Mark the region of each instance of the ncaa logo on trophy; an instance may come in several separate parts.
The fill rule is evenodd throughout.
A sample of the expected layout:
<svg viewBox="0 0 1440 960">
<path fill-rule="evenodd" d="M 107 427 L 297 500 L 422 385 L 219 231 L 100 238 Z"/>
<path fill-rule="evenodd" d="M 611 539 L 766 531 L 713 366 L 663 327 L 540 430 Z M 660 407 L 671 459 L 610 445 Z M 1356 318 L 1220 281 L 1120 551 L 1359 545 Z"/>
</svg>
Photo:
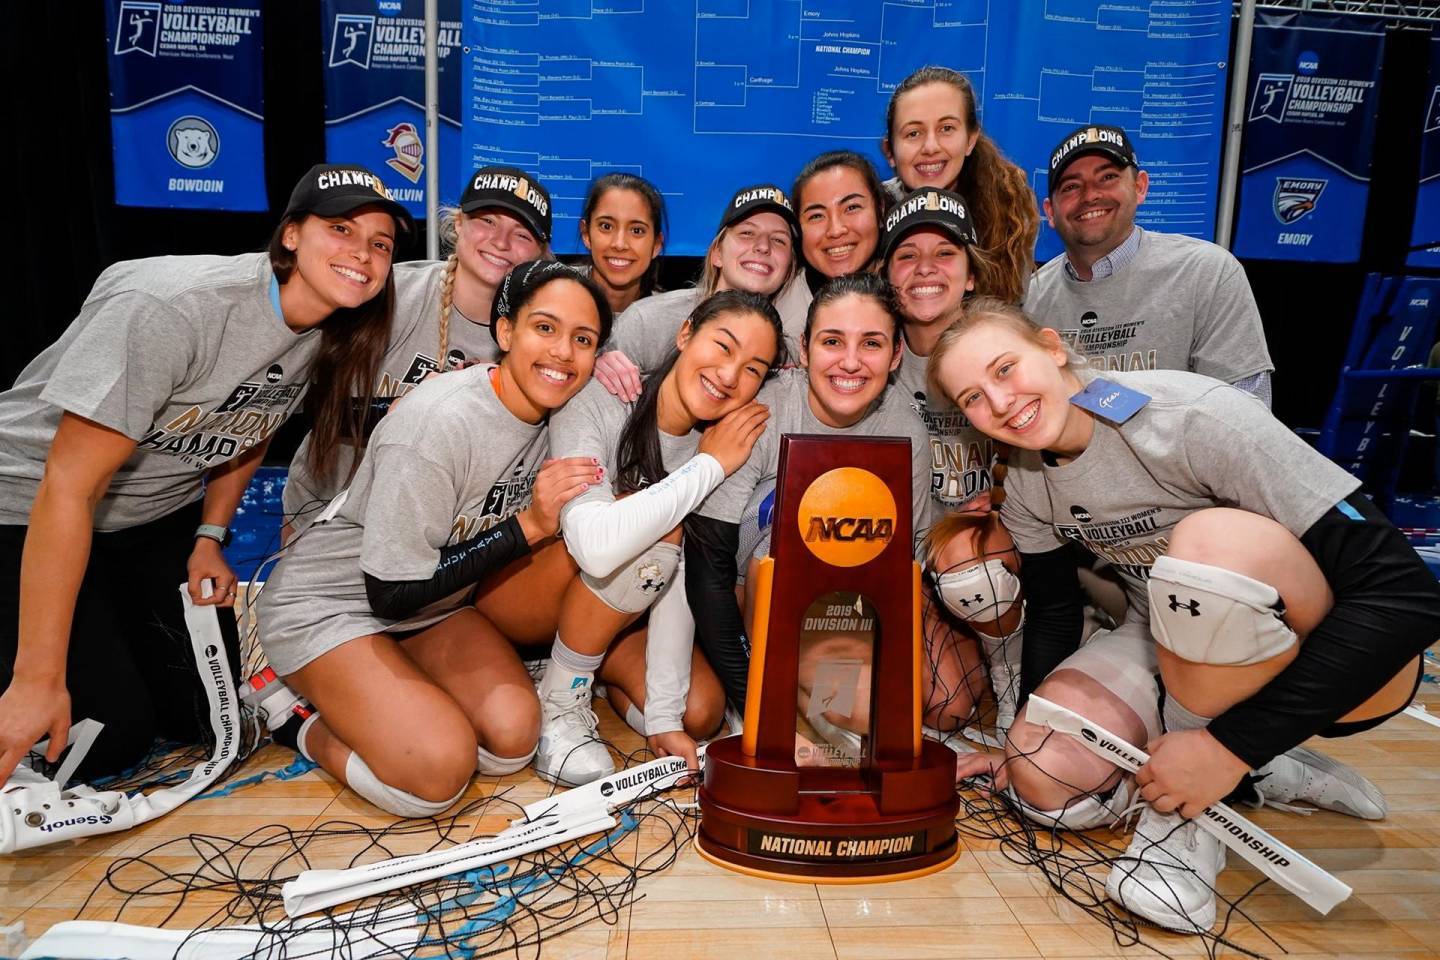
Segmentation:
<svg viewBox="0 0 1440 960">
<path fill-rule="evenodd" d="M 959 800 L 954 787 L 956 756 L 950 749 L 921 735 L 920 571 L 912 556 L 911 450 L 907 439 L 788 435 L 781 438 L 771 555 L 761 560 L 755 579 L 754 618 L 743 733 L 710 743 L 699 793 L 701 820 L 696 851 L 719 866 L 753 875 L 810 883 L 892 880 L 922 875 L 951 865 L 960 853 L 954 822 Z"/>
</svg>

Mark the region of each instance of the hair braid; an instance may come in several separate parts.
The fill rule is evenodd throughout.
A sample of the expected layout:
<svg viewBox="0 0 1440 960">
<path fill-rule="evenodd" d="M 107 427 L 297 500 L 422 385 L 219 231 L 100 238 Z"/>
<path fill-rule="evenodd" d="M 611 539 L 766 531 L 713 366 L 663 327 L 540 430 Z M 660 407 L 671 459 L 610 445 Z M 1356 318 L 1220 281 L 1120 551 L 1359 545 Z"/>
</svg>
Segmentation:
<svg viewBox="0 0 1440 960">
<path fill-rule="evenodd" d="M 439 309 L 439 352 L 437 358 L 440 370 L 445 371 L 447 353 L 449 324 L 453 301 L 454 285 L 457 272 L 458 254 L 452 252 L 447 259 L 443 268 Z"/>
</svg>

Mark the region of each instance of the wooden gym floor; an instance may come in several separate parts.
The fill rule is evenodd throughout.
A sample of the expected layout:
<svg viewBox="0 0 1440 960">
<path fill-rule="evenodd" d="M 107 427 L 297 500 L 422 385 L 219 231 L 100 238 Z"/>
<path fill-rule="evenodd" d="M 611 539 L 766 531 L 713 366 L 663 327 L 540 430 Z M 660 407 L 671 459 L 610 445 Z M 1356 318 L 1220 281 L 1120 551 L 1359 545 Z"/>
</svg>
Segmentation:
<svg viewBox="0 0 1440 960">
<path fill-rule="evenodd" d="M 1203 956 L 1207 947 L 1196 938 L 1143 929 L 1146 946 L 1118 947 L 1110 930 L 1057 895 L 1035 869 L 1009 862 L 992 841 L 966 840 L 958 863 L 932 877 L 890 884 L 823 886 L 765 881 L 729 873 L 705 862 L 687 845 L 673 867 L 640 882 L 635 903 L 622 909 L 614 926 L 596 922 L 545 943 L 542 957 L 665 960 L 763 956 L 765 960 L 879 958 L 1065 958 Z M 1403 715 L 1377 729 L 1348 740 L 1312 744 L 1359 769 L 1379 785 L 1390 801 L 1390 818 L 1373 824 L 1322 812 L 1307 817 L 1266 809 L 1253 816 L 1258 823 L 1346 881 L 1356 892 L 1325 919 L 1270 883 L 1243 905 L 1283 951 L 1245 921 L 1232 924 L 1228 939 L 1267 957 L 1440 957 L 1440 729 Z M 22 920 L 31 939 L 62 919 L 114 919 L 120 897 L 105 889 L 81 909 L 111 862 L 146 851 L 168 837 L 197 833 L 237 837 L 269 823 L 304 828 L 339 819 L 379 826 L 393 821 L 316 769 L 292 781 L 267 781 L 219 798 L 194 801 L 139 829 L 0 860 L 0 925 Z M 133 901 L 121 919 L 131 923 L 187 927 L 202 923 L 219 902 L 203 893 L 167 920 L 174 898 L 154 896 Z M 502 781 L 478 777 L 466 796 L 484 796 L 504 786 L 523 804 L 551 790 L 528 771 Z M 641 740 L 600 703 L 602 732 L 624 750 L 639 750 Z M 1258 876 L 1233 855 L 1219 888 L 1232 896 L 1252 886 Z M 280 769 L 295 759 L 291 752 L 269 745 L 246 765 L 245 773 Z M 471 831 L 482 835 L 505 827 L 504 817 L 481 817 Z M 1440 688 L 1426 684 L 1421 695 L 1440 714 Z M 346 855 L 337 851 L 334 861 L 312 856 L 315 866 L 343 866 Z M 648 842 L 644 826 L 621 842 L 640 846 Z M 170 857 L 165 867 L 185 870 L 184 858 Z M 1237 951 L 1221 947 L 1220 956 L 1240 956 Z"/>
</svg>

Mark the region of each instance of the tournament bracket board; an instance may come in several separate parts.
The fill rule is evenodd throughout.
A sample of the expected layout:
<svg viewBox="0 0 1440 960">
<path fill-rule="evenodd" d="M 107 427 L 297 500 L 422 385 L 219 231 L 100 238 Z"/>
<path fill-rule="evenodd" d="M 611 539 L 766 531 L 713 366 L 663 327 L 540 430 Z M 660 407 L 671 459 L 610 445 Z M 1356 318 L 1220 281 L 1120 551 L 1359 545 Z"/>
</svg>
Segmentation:
<svg viewBox="0 0 1440 960">
<path fill-rule="evenodd" d="M 325 132 L 327 161 L 361 164 L 381 177 L 393 197 L 418 219 L 426 217 L 425 170 L 431 159 L 425 155 L 425 37 L 424 0 L 324 0 L 320 10 L 325 71 Z M 455 205 L 470 166 L 460 164 L 460 0 L 439 0 L 438 53 L 439 86 L 440 204 Z"/>
<path fill-rule="evenodd" d="M 1130 131 L 1153 182 L 1137 219 L 1148 228 L 1213 237 L 1231 13 L 1229 4 L 1198 0 L 1122 5 L 1095 0 L 705 0 L 682 3 L 653 0 L 464 0 L 463 161 L 466 169 L 489 163 L 515 165 L 540 177 L 555 198 L 556 252 L 577 252 L 577 214 L 590 178 L 615 169 L 646 176 L 664 192 L 672 221 L 667 253 L 700 255 L 712 239 L 722 206 L 737 186 L 753 182 L 788 182 L 806 161 L 827 149 L 854 149 L 870 156 L 884 176 L 892 172 L 878 149 L 890 92 L 914 69 L 933 62 L 968 74 L 979 94 L 982 124 L 1008 155 L 1029 172 L 1037 197 L 1046 196 L 1049 152 L 1066 131 L 1085 123 L 1115 123 Z M 1044 226 L 1037 255 L 1041 261 L 1060 252 L 1058 238 Z"/>
<path fill-rule="evenodd" d="M 262 25 L 259 0 L 240 0 L 203 6 L 178 0 L 107 0 L 105 8 L 116 204 L 128 206 L 249 211 L 269 210 L 264 174 Z"/>
</svg>

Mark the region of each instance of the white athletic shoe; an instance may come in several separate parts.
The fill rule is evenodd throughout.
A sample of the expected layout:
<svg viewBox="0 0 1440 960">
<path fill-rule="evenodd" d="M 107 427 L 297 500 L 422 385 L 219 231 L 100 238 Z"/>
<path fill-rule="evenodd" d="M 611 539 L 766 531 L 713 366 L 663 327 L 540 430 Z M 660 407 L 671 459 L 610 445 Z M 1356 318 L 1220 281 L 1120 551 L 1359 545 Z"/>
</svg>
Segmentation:
<svg viewBox="0 0 1440 960">
<path fill-rule="evenodd" d="M 1162 814 L 1146 805 L 1124 856 L 1113 863 L 1106 884 L 1107 895 L 1126 909 L 1161 926 L 1183 933 L 1207 932 L 1216 921 L 1215 881 L 1226 862 L 1226 848 L 1219 839 L 1201 829 L 1197 821 L 1183 819 L 1178 813 Z"/>
<path fill-rule="evenodd" d="M 1295 748 L 1277 757 L 1268 764 L 1256 771 L 1254 784 L 1265 801 L 1284 803 L 1303 801 L 1320 808 L 1367 820 L 1381 820 L 1387 815 L 1388 807 L 1384 796 L 1374 784 L 1356 771 L 1329 757 L 1305 748 Z"/>
<path fill-rule="evenodd" d="M 578 786 L 615 774 L 616 768 L 607 748 L 598 736 L 598 719 L 591 708 L 591 688 L 587 682 L 568 690 L 554 691 L 542 698 L 542 728 L 534 760 L 535 773 L 545 780 L 567 786 Z"/>
</svg>

